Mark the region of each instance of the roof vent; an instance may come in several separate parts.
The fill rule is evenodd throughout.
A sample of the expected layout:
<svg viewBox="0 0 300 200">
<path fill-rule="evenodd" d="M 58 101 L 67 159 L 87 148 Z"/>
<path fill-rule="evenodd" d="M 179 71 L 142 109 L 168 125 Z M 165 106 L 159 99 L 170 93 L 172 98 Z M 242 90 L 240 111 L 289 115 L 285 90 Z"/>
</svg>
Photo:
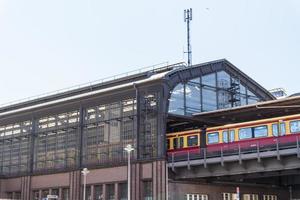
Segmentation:
<svg viewBox="0 0 300 200">
<path fill-rule="evenodd" d="M 287 97 L 287 94 L 285 89 L 283 88 L 275 88 L 268 91 L 270 92 L 270 93 L 278 99 L 282 98 Z"/>
</svg>

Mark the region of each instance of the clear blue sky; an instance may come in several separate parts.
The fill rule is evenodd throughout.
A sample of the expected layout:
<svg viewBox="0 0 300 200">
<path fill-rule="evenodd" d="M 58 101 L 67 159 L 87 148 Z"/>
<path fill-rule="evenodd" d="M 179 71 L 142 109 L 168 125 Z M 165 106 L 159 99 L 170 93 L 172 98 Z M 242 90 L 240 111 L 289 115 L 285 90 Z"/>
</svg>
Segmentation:
<svg viewBox="0 0 300 200">
<path fill-rule="evenodd" d="M 0 82 L 1 88 L 0 103 L 6 102 L 55 90 L 125 72 L 138 68 L 164 62 L 174 63 L 183 60 L 183 49 L 186 45 L 185 26 L 183 19 L 183 10 L 192 7 L 193 11 L 192 31 L 191 35 L 194 64 L 222 58 L 227 59 L 266 88 L 284 87 L 289 94 L 300 92 L 300 87 L 297 82 L 299 78 L 300 68 L 300 0 L 294 0 L 157 0 L 111 0 L 107 1 L 99 0 L 0 0 L 0 59 L 1 75 Z"/>
</svg>

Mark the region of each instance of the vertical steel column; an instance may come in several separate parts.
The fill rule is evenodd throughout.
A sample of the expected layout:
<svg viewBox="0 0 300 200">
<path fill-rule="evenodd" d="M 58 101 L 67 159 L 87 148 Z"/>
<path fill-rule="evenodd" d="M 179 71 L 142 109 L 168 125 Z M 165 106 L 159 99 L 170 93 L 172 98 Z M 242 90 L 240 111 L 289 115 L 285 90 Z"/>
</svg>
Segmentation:
<svg viewBox="0 0 300 200">
<path fill-rule="evenodd" d="M 79 155 L 78 161 L 79 159 L 78 166 L 76 167 L 81 168 L 82 168 L 83 151 L 83 137 L 84 121 L 85 111 L 83 107 L 82 106 L 81 104 L 79 111 L 79 150 L 78 157 Z"/>
<path fill-rule="evenodd" d="M 29 175 L 31 175 L 33 173 L 34 169 L 34 164 L 35 142 L 37 136 L 36 131 L 36 126 L 37 124 L 36 119 L 32 118 L 32 123 L 31 127 L 32 125 L 31 131 L 29 144 L 31 144 L 30 147 L 30 156 L 29 154 L 30 158 L 28 159 L 30 159 L 29 164 Z"/>
</svg>

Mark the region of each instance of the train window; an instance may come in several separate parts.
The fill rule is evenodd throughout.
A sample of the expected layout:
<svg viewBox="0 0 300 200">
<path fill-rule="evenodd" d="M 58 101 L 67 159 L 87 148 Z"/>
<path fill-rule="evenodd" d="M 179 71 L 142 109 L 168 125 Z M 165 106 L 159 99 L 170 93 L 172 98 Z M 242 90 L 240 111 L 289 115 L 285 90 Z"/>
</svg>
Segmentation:
<svg viewBox="0 0 300 200">
<path fill-rule="evenodd" d="M 169 151 L 170 147 L 170 139 L 167 139 L 167 148 Z"/>
<path fill-rule="evenodd" d="M 188 136 L 187 138 L 188 146 L 198 146 L 198 136 L 196 135 L 191 135 L 193 136 Z"/>
<path fill-rule="evenodd" d="M 176 149 L 178 148 L 178 138 L 173 138 L 173 148 Z"/>
<path fill-rule="evenodd" d="M 262 126 L 255 127 L 253 128 L 254 134 L 254 136 L 255 138 L 260 137 L 267 137 L 268 135 L 268 129 L 266 125 Z"/>
<path fill-rule="evenodd" d="M 214 133 L 210 133 L 207 135 L 208 143 L 209 144 L 219 143 L 219 132 L 212 132 Z"/>
<path fill-rule="evenodd" d="M 224 143 L 228 143 L 228 131 L 223 131 L 222 135 L 223 133 L 223 141 Z"/>
<path fill-rule="evenodd" d="M 272 132 L 273 136 L 278 136 L 278 124 L 272 124 Z"/>
<path fill-rule="evenodd" d="M 247 139 L 252 138 L 252 128 L 243 128 L 239 129 L 239 139 L 244 140 L 242 139 Z"/>
<path fill-rule="evenodd" d="M 233 142 L 235 139 L 235 134 L 234 130 L 230 130 L 230 135 L 229 133 L 230 138 L 229 136 L 229 142 Z"/>
<path fill-rule="evenodd" d="M 280 133 L 281 135 L 285 135 L 286 134 L 286 130 L 285 123 L 283 122 L 281 123 L 280 124 L 280 128 L 281 132 Z"/>
<path fill-rule="evenodd" d="M 184 139 L 185 138 L 181 137 L 179 139 L 179 148 L 183 148 L 184 146 Z"/>
<path fill-rule="evenodd" d="M 300 121 L 291 121 L 290 124 L 290 129 L 291 133 L 296 133 L 300 132 Z"/>
</svg>

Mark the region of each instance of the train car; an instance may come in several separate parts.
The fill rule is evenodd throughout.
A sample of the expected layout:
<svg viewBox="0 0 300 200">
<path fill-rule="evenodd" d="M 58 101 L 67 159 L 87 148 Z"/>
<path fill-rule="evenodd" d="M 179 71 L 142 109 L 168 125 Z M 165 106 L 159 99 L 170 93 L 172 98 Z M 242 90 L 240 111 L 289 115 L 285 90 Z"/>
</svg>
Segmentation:
<svg viewBox="0 0 300 200">
<path fill-rule="evenodd" d="M 176 152 L 177 153 L 190 151 L 188 152 L 195 152 L 201 150 L 203 147 L 208 153 L 217 151 L 228 152 L 234 152 L 240 150 L 246 151 L 247 150 L 251 150 L 259 148 L 262 150 L 270 148 L 279 145 L 287 148 L 291 145 L 298 144 L 300 137 L 300 114 L 266 119 L 225 125 L 224 126 L 210 127 L 204 130 L 198 129 L 181 132 L 171 133 L 167 133 L 167 140 L 168 154 Z"/>
</svg>

